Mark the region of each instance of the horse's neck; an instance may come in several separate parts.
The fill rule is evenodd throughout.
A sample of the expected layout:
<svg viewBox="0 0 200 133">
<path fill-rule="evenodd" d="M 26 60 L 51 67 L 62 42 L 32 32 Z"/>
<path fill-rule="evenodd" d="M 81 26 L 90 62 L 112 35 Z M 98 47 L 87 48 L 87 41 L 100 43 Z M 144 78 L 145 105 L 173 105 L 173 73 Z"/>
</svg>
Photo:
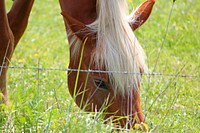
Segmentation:
<svg viewBox="0 0 200 133">
<path fill-rule="evenodd" d="M 92 22 L 96 19 L 96 0 L 60 0 L 60 2 L 61 10 L 68 13 L 69 15 L 82 22 L 86 24 L 88 24 Z"/>
</svg>

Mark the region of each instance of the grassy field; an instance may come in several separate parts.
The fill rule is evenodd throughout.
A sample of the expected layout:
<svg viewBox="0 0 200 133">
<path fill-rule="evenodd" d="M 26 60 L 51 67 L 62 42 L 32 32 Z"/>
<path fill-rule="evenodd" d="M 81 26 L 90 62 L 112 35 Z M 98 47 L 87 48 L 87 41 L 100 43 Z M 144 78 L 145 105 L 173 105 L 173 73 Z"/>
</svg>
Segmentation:
<svg viewBox="0 0 200 133">
<path fill-rule="evenodd" d="M 150 128 L 150 132 L 175 132 L 198 133 L 200 130 L 200 41 L 200 5 L 200 0 L 177 0 L 174 5 L 171 16 L 170 13 L 173 2 L 172 0 L 158 0 L 151 16 L 147 23 L 135 32 L 148 57 L 147 62 L 151 72 L 160 73 L 162 75 L 144 75 L 141 90 L 141 99 L 143 111 L 146 117 L 146 122 Z M 108 133 L 112 131 L 112 126 L 109 124 L 104 126 L 101 114 L 86 113 L 78 108 L 74 103 L 68 92 L 67 83 L 67 72 L 60 70 L 44 70 L 13 68 L 9 70 L 8 81 L 9 96 L 11 104 L 10 107 L 6 107 L 2 104 L 0 109 L 0 129 L 3 132 L 47 132 L 92 133 Z M 37 67 L 59 69 L 67 68 L 69 60 L 69 49 L 64 26 L 59 7 L 58 1 L 54 0 L 42 1 L 36 0 L 30 18 L 28 27 L 14 54 L 10 65 L 12 66 L 33 68 Z M 130 1 L 130 8 L 138 6 L 143 0 L 134 0 L 134 3 Z M 6 1 L 9 9 L 11 1 Z M 141 131 L 132 131 L 136 133 Z M 196 77 L 189 77 L 193 75 Z"/>
</svg>

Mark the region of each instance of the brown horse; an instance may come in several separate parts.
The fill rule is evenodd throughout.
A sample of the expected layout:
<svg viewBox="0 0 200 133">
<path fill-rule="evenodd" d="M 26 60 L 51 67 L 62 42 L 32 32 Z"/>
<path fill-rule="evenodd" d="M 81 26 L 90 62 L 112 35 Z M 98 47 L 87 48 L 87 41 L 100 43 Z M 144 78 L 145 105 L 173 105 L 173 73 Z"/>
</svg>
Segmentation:
<svg viewBox="0 0 200 133">
<path fill-rule="evenodd" d="M 79 71 L 70 71 L 68 74 L 68 85 L 70 93 L 73 97 L 77 105 L 87 111 L 103 111 L 105 114 L 105 119 L 112 117 L 115 124 L 124 127 L 131 128 L 136 123 L 140 123 L 144 122 L 144 118 L 140 104 L 140 86 L 141 76 L 145 69 L 145 55 L 142 49 L 132 31 L 136 29 L 144 23 L 148 18 L 155 2 L 155 0 L 147 0 L 140 6 L 128 17 L 126 16 L 127 8 L 127 0 L 59 0 L 63 16 L 70 45 L 70 61 L 69 68 L 74 69 Z M 133 72 L 136 74 L 120 74 L 116 72 L 125 72 L 129 73 Z M 87 70 L 89 72 L 80 71 L 82 70 Z M 96 70 L 91 72 L 88 70 Z"/>
<path fill-rule="evenodd" d="M 7 14 L 6 11 L 5 4 L 5 0 L 0 0 L 0 93 L 2 93 L 4 95 L 3 100 L 3 102 L 7 104 L 8 102 L 8 96 L 6 84 L 7 71 L 9 64 L 10 61 L 15 48 L 17 45 L 26 28 L 28 21 L 29 16 L 34 0 L 14 0 L 13 4 L 9 12 Z"/>
<path fill-rule="evenodd" d="M 126 0 L 60 0 L 60 4 L 66 27 L 70 44 L 70 61 L 69 68 L 73 69 L 111 71 L 107 73 L 95 72 L 90 73 L 70 71 L 68 77 L 68 83 L 70 94 L 74 97 L 76 102 L 79 107 L 83 108 L 87 111 L 100 111 L 101 109 L 105 109 L 105 119 L 113 116 L 113 121 L 123 127 L 131 128 L 136 122 L 139 123 L 144 122 L 144 119 L 140 105 L 140 86 L 141 74 L 144 72 L 145 66 L 144 60 L 145 56 L 143 50 L 131 30 L 135 30 L 147 20 L 150 14 L 155 1 L 156 0 L 147 0 L 128 17 L 126 17 Z M 34 2 L 34 0 L 14 0 L 11 10 L 7 14 L 5 7 L 5 0 L 1 0 L 0 3 L 0 79 L 0 91 L 4 94 L 3 102 L 8 104 L 8 96 L 6 86 L 6 80 L 7 68 L 11 59 L 13 52 L 25 30 L 27 25 L 30 12 Z M 113 71 L 119 71 L 134 72 L 138 74 L 132 75 L 118 74 Z M 102 108 L 104 104 L 106 108 Z"/>
</svg>

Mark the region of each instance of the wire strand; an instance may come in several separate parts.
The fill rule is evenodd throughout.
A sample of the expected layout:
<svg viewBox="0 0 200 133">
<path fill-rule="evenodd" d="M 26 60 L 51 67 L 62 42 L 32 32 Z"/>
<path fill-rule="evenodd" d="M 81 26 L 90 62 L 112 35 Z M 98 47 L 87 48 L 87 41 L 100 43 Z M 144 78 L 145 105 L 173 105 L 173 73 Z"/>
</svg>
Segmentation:
<svg viewBox="0 0 200 133">
<path fill-rule="evenodd" d="M 191 78 L 195 78 L 199 79 L 200 77 L 200 75 L 183 74 L 178 74 L 162 73 L 151 72 L 147 73 L 134 72 L 120 71 L 109 71 L 97 70 L 93 70 L 89 69 L 87 70 L 66 68 L 52 68 L 36 67 L 32 67 L 16 66 L 0 66 L 1 69 L 9 68 L 10 69 L 18 69 L 29 70 L 46 71 L 59 71 L 72 72 L 76 72 L 93 73 L 106 73 L 123 74 L 135 74 L 142 75 L 140 74 L 147 76 L 154 76 L 171 77 L 176 77 Z"/>
</svg>

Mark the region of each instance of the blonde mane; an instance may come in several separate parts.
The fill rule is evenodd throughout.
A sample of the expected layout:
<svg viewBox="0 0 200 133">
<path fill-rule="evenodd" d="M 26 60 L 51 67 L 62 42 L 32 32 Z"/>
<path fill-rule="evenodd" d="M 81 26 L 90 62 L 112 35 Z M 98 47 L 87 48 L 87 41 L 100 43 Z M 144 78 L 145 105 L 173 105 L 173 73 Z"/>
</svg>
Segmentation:
<svg viewBox="0 0 200 133">
<path fill-rule="evenodd" d="M 128 93 L 133 90 L 137 90 L 140 83 L 141 77 L 140 73 L 144 71 L 146 67 L 145 62 L 145 55 L 143 49 L 140 45 L 131 28 L 128 22 L 135 21 L 135 19 L 128 20 L 127 13 L 128 13 L 127 0 L 97 0 L 97 17 L 96 21 L 88 25 L 87 26 L 95 32 L 97 33 L 97 37 L 96 48 L 94 52 L 93 60 L 99 69 L 105 67 L 107 71 L 125 72 L 130 73 L 136 73 L 134 74 L 126 74 L 112 73 L 108 73 L 113 88 L 115 93 L 119 93 L 123 95 Z M 76 43 L 74 50 L 78 50 L 81 42 L 76 38 L 71 41 L 71 45 Z M 74 54 L 78 51 L 74 51 L 73 54 Z"/>
</svg>

